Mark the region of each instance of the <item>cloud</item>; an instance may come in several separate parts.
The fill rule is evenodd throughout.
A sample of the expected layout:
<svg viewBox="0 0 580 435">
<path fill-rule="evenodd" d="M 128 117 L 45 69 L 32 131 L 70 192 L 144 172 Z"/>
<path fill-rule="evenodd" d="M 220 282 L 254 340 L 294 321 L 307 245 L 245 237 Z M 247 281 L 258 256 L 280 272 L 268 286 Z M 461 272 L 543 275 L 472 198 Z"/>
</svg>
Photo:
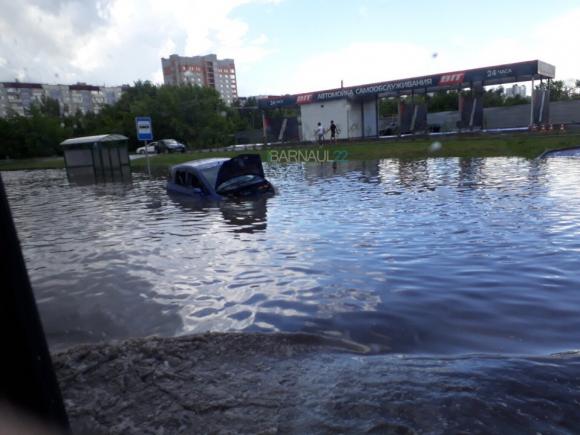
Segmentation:
<svg viewBox="0 0 580 435">
<path fill-rule="evenodd" d="M 133 82 L 140 79 L 162 82 L 160 57 L 166 57 L 171 54 L 194 55 L 212 52 L 221 57 L 233 57 L 239 66 L 259 61 L 270 53 L 267 36 L 250 39 L 248 24 L 230 15 L 239 6 L 250 3 L 266 3 L 277 4 L 277 0 L 169 0 L 162 1 L 148 0 L 29 0 L 23 3 L 0 0 L 3 4 L 0 19 L 0 51 L 7 62 L 0 63 L 0 80 L 10 80 L 17 78 L 30 81 L 71 83 L 77 81 L 113 85 Z"/>
<path fill-rule="evenodd" d="M 296 93 L 340 87 L 341 80 L 348 86 L 425 75 L 435 73 L 460 70 L 537 59 L 556 65 L 557 79 L 580 78 L 580 62 L 577 60 L 575 42 L 580 40 L 580 8 L 566 12 L 537 26 L 530 26 L 528 33 L 509 38 L 501 37 L 481 41 L 463 38 L 456 38 L 448 42 L 445 47 L 435 47 L 422 44 L 402 43 L 383 41 L 358 41 L 329 52 L 313 54 L 307 57 L 284 75 L 273 77 L 269 83 L 265 83 L 255 90 L 259 94 L 275 94 Z M 438 53 L 437 57 L 432 56 L 434 52 Z"/>
<path fill-rule="evenodd" d="M 577 53 L 578 50 L 577 43 L 580 39 L 580 8 L 576 8 L 544 23 L 537 27 L 534 31 L 532 42 L 532 47 L 535 46 L 540 54 L 542 59 L 556 65 L 557 69 L 556 71 L 558 78 L 562 79 L 575 78 L 580 78 L 580 64 Z"/>
<path fill-rule="evenodd" d="M 356 40 L 356 29 L 351 43 L 329 51 L 320 51 L 318 45 L 298 46 L 283 55 L 274 44 L 284 47 L 283 35 L 266 35 L 236 15 L 236 9 L 249 4 L 266 4 L 274 6 L 281 0 L 32 0 L 20 1 L 0 0 L 0 82 L 15 79 L 53 83 L 72 83 L 80 81 L 96 84 L 118 85 L 144 79 L 160 83 L 162 79 L 160 58 L 175 53 L 186 55 L 215 53 L 222 58 L 235 58 L 240 95 L 294 93 L 338 87 L 343 79 L 346 86 L 539 58 L 557 66 L 558 79 L 580 78 L 580 72 L 574 45 L 580 38 L 580 8 L 566 11 L 537 25 L 530 24 L 525 34 L 493 38 L 468 35 L 446 41 L 443 47 L 420 43 L 395 42 L 391 39 Z M 369 10 L 360 5 L 353 10 L 363 15 Z"/>
<path fill-rule="evenodd" d="M 382 81 L 390 78 L 409 77 L 416 75 L 416 71 L 426 71 L 430 68 L 428 62 L 430 58 L 428 49 L 413 44 L 382 42 L 371 43 L 353 43 L 337 51 L 323 53 L 309 58 L 300 64 L 292 74 L 292 79 L 288 84 L 290 88 L 288 92 L 297 92 L 335 88 L 339 87 L 342 79 L 345 86 Z M 406 59 L 404 63 L 399 60 Z"/>
</svg>

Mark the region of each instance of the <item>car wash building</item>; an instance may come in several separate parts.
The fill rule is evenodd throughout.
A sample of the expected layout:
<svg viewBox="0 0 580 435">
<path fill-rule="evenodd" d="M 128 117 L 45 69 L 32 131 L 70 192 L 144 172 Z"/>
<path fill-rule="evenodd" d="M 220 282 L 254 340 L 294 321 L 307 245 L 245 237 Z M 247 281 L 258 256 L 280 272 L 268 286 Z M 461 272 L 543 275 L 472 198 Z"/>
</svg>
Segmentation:
<svg viewBox="0 0 580 435">
<path fill-rule="evenodd" d="M 531 82 L 532 96 L 530 106 L 530 126 L 549 123 L 549 83 L 555 76 L 555 67 L 540 60 L 523 62 L 429 75 L 418 77 L 299 94 L 265 98 L 257 101 L 260 109 L 269 109 L 298 107 L 300 112 L 299 139 L 303 141 L 314 141 L 318 121 L 327 129 L 332 119 L 340 130 L 340 139 L 354 139 L 379 137 L 379 99 L 386 97 L 396 98 L 398 102 L 398 131 L 404 133 L 427 132 L 427 106 L 424 102 L 416 103 L 414 97 L 447 90 L 464 91 L 458 93 L 459 103 L 458 131 L 483 129 L 483 95 L 485 86 L 500 85 L 522 82 Z M 539 89 L 535 89 L 535 81 L 540 81 Z"/>
</svg>

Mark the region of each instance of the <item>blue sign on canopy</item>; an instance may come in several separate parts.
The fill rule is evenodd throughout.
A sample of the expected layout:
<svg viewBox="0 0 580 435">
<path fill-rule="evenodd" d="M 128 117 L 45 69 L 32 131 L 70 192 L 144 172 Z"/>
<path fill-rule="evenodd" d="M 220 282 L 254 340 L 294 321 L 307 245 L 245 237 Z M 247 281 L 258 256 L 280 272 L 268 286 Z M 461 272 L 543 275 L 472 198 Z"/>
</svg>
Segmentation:
<svg viewBox="0 0 580 435">
<path fill-rule="evenodd" d="M 136 123 L 137 137 L 139 141 L 149 141 L 153 140 L 152 123 L 150 117 L 136 117 L 135 120 Z"/>
</svg>

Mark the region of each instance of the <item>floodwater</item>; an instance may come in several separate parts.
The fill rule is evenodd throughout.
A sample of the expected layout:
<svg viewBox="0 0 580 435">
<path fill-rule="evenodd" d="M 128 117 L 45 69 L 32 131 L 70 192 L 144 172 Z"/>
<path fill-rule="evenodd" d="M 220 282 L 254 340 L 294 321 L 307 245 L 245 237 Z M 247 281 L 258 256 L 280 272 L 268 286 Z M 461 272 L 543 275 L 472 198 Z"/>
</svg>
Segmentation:
<svg viewBox="0 0 580 435">
<path fill-rule="evenodd" d="M 267 176 L 279 190 L 276 196 L 256 201 L 209 203 L 166 195 L 164 174 L 150 179 L 137 172 L 131 184 L 71 185 L 62 170 L 8 172 L 3 175 L 29 272 L 50 344 L 54 350 L 74 344 L 156 334 L 168 336 L 209 331 L 271 331 L 315 333 L 348 340 L 373 353 L 456 354 L 477 353 L 542 355 L 577 349 L 580 343 L 580 168 L 578 160 L 562 158 L 537 161 L 512 158 L 434 159 L 414 161 L 381 161 L 271 165 L 266 167 Z"/>
<path fill-rule="evenodd" d="M 255 201 L 210 203 L 166 195 L 163 176 L 134 175 L 131 184 L 71 185 L 62 170 L 2 173 L 50 347 L 56 351 L 76 344 L 152 335 L 171 336 L 210 331 L 283 332 L 307 333 L 343 342 L 352 356 L 313 357 L 298 363 L 281 359 L 272 373 L 239 372 L 239 383 L 257 376 L 264 384 L 255 391 L 290 403 L 272 380 L 289 375 L 297 384 L 294 401 L 310 405 L 307 412 L 283 410 L 302 419 L 299 426 L 293 416 L 280 427 L 300 427 L 307 432 L 466 432 L 571 433 L 580 427 L 580 314 L 580 161 L 568 157 L 532 161 L 516 158 L 438 159 L 411 161 L 385 160 L 381 161 L 266 165 L 267 176 L 279 190 L 276 196 Z M 241 351 L 216 364 L 225 364 L 247 356 Z M 185 374 L 198 382 L 198 372 Z M 250 392 L 255 382 L 246 381 Z"/>
</svg>

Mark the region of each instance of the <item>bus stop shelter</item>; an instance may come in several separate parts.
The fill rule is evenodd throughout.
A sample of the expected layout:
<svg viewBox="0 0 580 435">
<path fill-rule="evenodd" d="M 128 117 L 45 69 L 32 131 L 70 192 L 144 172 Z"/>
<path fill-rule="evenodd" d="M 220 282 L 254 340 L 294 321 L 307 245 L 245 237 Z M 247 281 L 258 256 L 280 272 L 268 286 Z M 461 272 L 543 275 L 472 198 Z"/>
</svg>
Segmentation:
<svg viewBox="0 0 580 435">
<path fill-rule="evenodd" d="M 105 134 L 101 135 L 72 138 L 65 140 L 60 144 L 64 149 L 65 164 L 69 180 L 88 182 L 119 181 L 130 181 L 131 173 L 130 162 L 127 145 L 127 137 L 117 134 Z"/>
</svg>

